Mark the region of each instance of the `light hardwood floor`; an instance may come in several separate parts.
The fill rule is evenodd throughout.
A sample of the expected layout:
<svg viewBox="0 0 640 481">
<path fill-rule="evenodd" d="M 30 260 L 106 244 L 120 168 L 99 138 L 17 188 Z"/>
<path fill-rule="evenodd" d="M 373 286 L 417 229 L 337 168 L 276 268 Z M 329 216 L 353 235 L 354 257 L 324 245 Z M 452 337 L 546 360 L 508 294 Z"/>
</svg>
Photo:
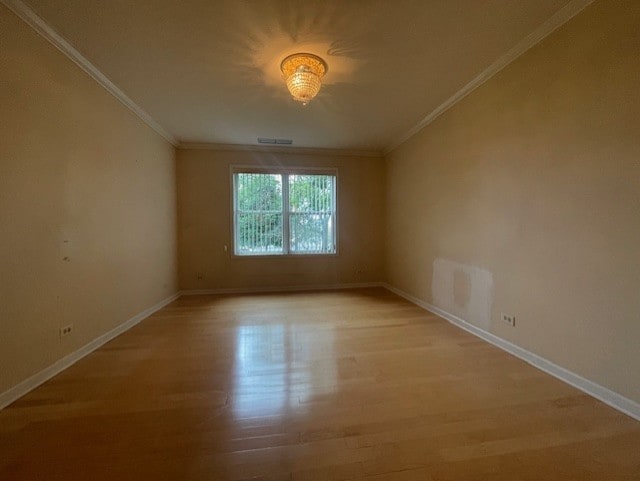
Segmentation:
<svg viewBox="0 0 640 481">
<path fill-rule="evenodd" d="M 0 412 L 0 481 L 38 480 L 323 480 L 422 480 L 594 481 L 640 480 L 640 423 L 384 290 L 366 289 L 330 292 L 183 297 Z"/>
</svg>

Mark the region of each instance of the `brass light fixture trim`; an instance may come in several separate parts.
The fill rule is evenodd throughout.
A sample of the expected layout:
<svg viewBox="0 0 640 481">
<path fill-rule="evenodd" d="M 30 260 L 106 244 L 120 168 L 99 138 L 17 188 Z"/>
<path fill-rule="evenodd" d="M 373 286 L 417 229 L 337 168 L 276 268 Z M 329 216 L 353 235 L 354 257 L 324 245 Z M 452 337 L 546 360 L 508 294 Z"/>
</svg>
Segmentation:
<svg viewBox="0 0 640 481">
<path fill-rule="evenodd" d="M 280 67 L 287 86 L 294 100 L 300 102 L 305 105 L 316 96 L 320 89 L 322 84 L 321 80 L 328 70 L 326 62 L 319 56 L 309 53 L 297 53 L 288 56 L 282 61 Z"/>
</svg>

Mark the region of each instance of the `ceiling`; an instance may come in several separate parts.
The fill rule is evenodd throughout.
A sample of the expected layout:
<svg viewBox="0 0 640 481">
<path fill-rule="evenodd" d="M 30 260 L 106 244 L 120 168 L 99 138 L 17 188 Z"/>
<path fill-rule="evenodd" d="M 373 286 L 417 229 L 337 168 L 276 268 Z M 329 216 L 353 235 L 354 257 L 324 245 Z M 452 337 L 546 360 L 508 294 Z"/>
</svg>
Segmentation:
<svg viewBox="0 0 640 481">
<path fill-rule="evenodd" d="M 180 143 L 257 144 L 257 137 L 293 139 L 293 146 L 382 152 L 397 143 L 425 118 L 570 2 L 563 0 L 187 0 L 29 0 L 24 3 Z M 302 51 L 314 53 L 324 58 L 330 67 L 319 94 L 306 108 L 290 98 L 279 71 L 280 62 L 286 55 Z"/>
</svg>

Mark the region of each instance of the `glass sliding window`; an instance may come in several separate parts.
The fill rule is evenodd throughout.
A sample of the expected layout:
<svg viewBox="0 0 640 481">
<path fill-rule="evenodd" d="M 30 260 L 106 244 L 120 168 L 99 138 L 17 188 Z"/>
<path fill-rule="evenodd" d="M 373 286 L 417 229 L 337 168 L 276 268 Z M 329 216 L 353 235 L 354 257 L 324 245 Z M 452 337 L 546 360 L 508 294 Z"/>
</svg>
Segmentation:
<svg viewBox="0 0 640 481">
<path fill-rule="evenodd" d="M 335 189 L 334 176 L 328 175 L 288 175 L 289 195 L 289 247 L 291 253 L 306 253 L 310 254 L 327 253 L 335 253 L 335 228 L 334 209 Z"/>
<path fill-rule="evenodd" d="M 336 254 L 336 176 L 327 174 L 251 172 L 235 172 L 233 176 L 234 211 L 234 254 L 239 255 Z"/>
<path fill-rule="evenodd" d="M 241 255 L 272 255 L 283 254 L 284 250 L 283 233 L 283 188 L 281 175 L 256 173 L 235 173 L 234 178 L 235 210 L 235 253 Z"/>
</svg>

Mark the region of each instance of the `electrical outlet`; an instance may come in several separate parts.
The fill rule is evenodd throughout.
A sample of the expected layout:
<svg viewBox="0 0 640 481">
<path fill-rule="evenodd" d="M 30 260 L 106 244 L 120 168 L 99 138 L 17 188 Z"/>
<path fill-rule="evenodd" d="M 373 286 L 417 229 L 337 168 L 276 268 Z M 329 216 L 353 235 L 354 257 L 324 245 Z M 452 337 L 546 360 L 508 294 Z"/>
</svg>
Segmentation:
<svg viewBox="0 0 640 481">
<path fill-rule="evenodd" d="M 501 317 L 502 321 L 512 326 L 515 326 L 515 323 L 516 319 L 514 315 L 504 314 L 506 313 L 501 313 Z"/>
<path fill-rule="evenodd" d="M 61 327 L 59 330 L 60 338 L 64 337 L 70 334 L 72 331 L 73 326 L 71 325 L 66 325 L 68 326 Z"/>
</svg>

